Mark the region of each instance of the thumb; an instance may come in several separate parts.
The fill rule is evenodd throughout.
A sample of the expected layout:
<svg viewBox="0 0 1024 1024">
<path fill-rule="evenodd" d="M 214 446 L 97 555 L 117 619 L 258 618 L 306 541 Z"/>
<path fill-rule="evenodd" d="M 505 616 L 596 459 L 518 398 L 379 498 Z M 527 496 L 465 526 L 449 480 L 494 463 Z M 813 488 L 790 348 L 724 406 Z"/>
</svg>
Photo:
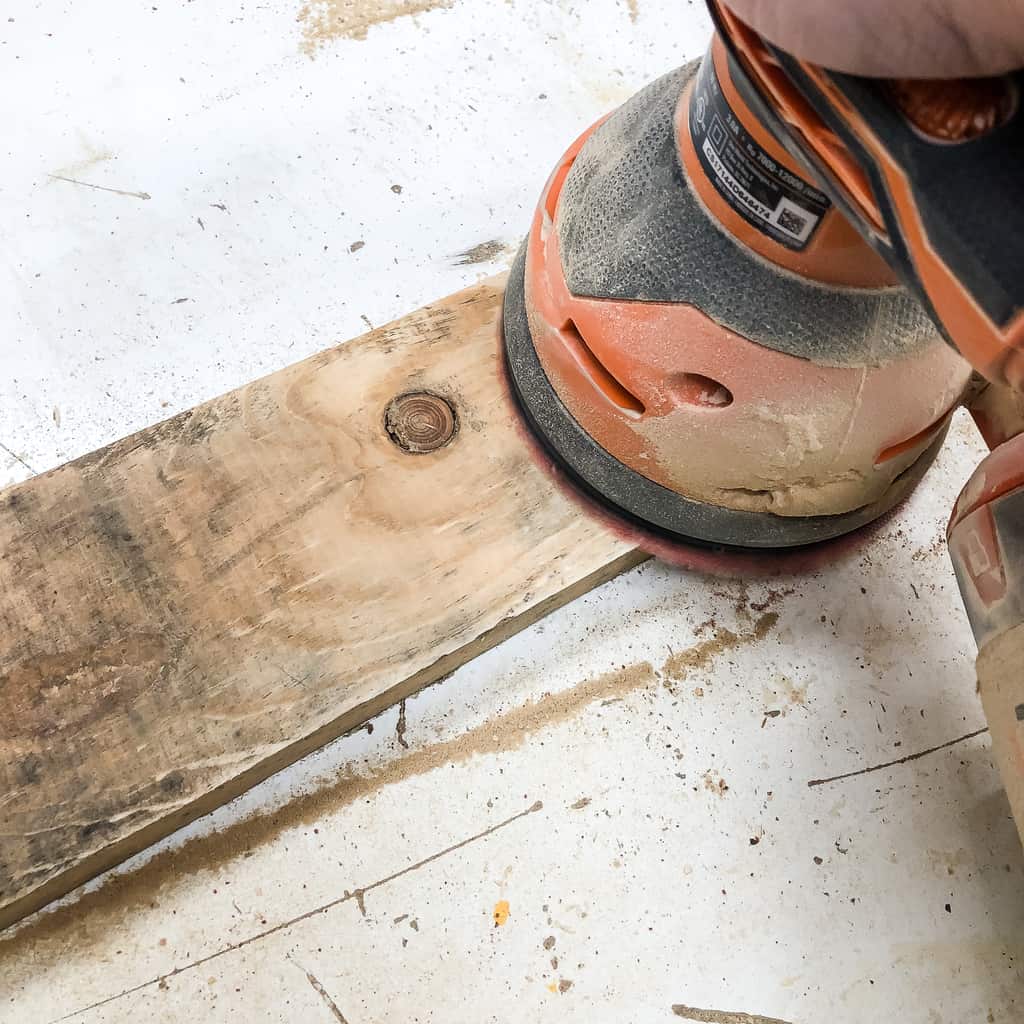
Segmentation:
<svg viewBox="0 0 1024 1024">
<path fill-rule="evenodd" d="M 724 0 L 739 16 L 774 45 L 797 57 L 839 71 L 872 76 L 908 78 L 947 78 L 992 75 L 1024 67 L 1024 0 Z"/>
</svg>

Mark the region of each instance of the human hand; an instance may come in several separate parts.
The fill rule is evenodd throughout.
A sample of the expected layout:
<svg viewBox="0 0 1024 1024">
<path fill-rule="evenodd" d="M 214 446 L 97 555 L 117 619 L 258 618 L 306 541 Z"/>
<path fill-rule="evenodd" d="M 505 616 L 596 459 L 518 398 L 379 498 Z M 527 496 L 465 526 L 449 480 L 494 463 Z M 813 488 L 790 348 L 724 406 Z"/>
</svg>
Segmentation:
<svg viewBox="0 0 1024 1024">
<path fill-rule="evenodd" d="M 832 69 L 862 75 L 905 78 L 950 78 L 998 74 L 1024 66 L 1024 0 L 726 0 L 730 8 L 769 41 L 797 57 Z"/>
</svg>

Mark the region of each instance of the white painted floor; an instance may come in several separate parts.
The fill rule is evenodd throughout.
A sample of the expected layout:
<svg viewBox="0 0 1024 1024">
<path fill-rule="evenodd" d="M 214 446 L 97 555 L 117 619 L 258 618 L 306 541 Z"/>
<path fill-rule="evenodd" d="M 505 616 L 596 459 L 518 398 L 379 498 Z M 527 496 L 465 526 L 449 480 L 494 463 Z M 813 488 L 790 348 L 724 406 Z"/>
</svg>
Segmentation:
<svg viewBox="0 0 1024 1024">
<path fill-rule="evenodd" d="M 715 582 L 650 563 L 574 603 L 406 704 L 285 773 L 0 941 L 0 1020 L 20 1024 L 125 1022 L 627 1022 L 980 1024 L 1024 1019 L 1024 859 L 988 748 L 973 685 L 973 645 L 941 539 L 952 500 L 982 454 L 964 417 L 927 485 L 867 549 L 826 573 L 770 586 Z M 160 0 L 84 2 L 9 0 L 0 15 L 3 240 L 8 271 L 0 282 L 0 485 L 22 479 L 401 314 L 505 266 L 553 160 L 582 128 L 662 71 L 699 54 L 709 32 L 702 6 L 677 0 L 566 2 L 459 0 L 371 26 L 372 17 L 431 6 L 406 0 L 328 4 L 348 18 L 349 37 L 317 37 L 323 3 Z M 484 264 L 462 255 L 492 241 Z"/>
</svg>

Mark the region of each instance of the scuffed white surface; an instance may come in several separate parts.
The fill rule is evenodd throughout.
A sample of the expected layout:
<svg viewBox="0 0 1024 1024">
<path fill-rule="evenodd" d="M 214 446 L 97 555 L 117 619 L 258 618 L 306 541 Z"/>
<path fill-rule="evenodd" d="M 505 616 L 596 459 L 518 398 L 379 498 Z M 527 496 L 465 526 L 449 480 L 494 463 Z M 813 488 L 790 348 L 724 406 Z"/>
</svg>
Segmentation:
<svg viewBox="0 0 1024 1024">
<path fill-rule="evenodd" d="M 763 642 L 727 651 L 682 681 L 591 704 L 504 749 L 399 781 L 223 863 L 172 879 L 147 903 L 126 905 L 117 927 L 81 943 L 72 931 L 0 958 L 0 1020 L 21 1021 L 337 1021 L 305 974 L 313 973 L 348 1022 L 667 1021 L 675 1004 L 761 1014 L 803 1024 L 1012 1022 L 1021 1018 L 1024 860 L 983 737 L 890 769 L 811 789 L 806 782 L 879 764 L 961 737 L 984 724 L 973 690 L 972 643 L 940 537 L 948 509 L 981 452 L 963 420 L 931 480 L 872 546 L 835 569 L 790 583 L 770 607 L 780 617 Z M 39 472 L 466 285 L 502 264 L 461 265 L 459 254 L 489 240 L 515 245 L 550 165 L 579 130 L 656 74 L 701 52 L 708 27 L 702 8 L 673 0 L 641 0 L 634 23 L 625 4 L 472 0 L 327 45 L 311 60 L 300 53 L 299 2 L 16 3 L 0 19 L 5 171 L 0 190 L 8 273 L 0 279 L 0 484 Z M 407 703 L 407 751 L 397 743 L 395 710 L 164 843 L 162 849 L 278 807 L 353 767 L 373 771 L 491 722 L 499 735 L 504 714 L 617 668 L 647 661 L 659 672 L 671 655 L 708 639 L 707 619 L 743 635 L 772 595 L 650 564 L 581 599 Z M 430 862 L 366 893 L 364 919 L 354 899 L 257 940 L 254 936 L 426 860 Z M 544 808 L 443 856 L 428 860 L 539 802 Z M 55 174 L 151 196 L 147 201 L 53 180 Z M 499 898 L 511 905 L 509 924 L 495 929 L 490 914 Z M 707 788 L 704 777 L 728 782 L 724 797 Z"/>
</svg>

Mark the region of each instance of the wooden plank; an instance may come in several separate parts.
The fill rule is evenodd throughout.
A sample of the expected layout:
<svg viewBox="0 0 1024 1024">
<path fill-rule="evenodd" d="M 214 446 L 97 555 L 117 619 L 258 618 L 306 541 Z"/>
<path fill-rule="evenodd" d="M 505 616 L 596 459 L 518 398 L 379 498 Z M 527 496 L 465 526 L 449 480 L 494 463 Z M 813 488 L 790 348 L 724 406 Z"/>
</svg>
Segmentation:
<svg viewBox="0 0 1024 1024">
<path fill-rule="evenodd" d="M 579 516 L 528 458 L 499 378 L 496 328 L 502 281 L 493 281 L 464 292 L 0 494 L 0 879 L 0 928 L 8 925 L 359 724 L 558 606 L 640 560 L 626 544 Z M 458 427 L 450 443 L 427 454 L 410 454 L 391 439 L 402 426 L 388 411 L 394 398 L 414 391 L 441 395 L 454 411 Z M 445 417 L 413 403 L 412 442 L 427 440 Z"/>
</svg>

